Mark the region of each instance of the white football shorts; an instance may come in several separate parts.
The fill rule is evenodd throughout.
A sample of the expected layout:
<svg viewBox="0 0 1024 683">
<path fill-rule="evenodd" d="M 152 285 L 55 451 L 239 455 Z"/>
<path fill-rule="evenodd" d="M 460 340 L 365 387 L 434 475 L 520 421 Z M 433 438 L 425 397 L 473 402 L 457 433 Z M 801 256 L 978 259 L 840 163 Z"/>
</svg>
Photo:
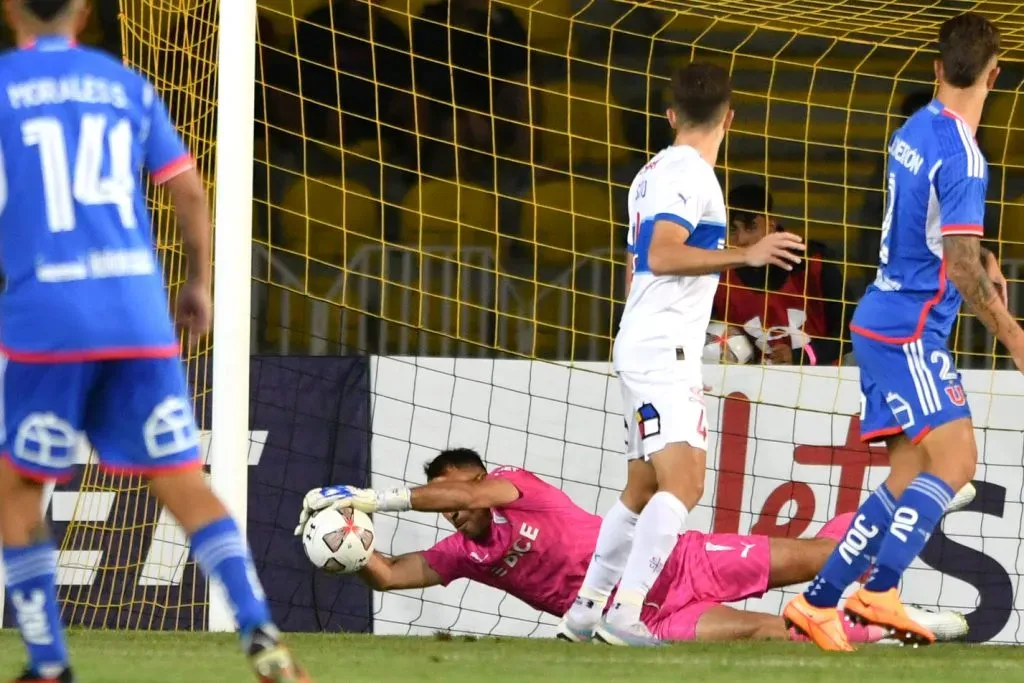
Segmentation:
<svg viewBox="0 0 1024 683">
<path fill-rule="evenodd" d="M 626 454 L 628 459 L 649 458 L 670 443 L 684 442 L 695 448 L 707 451 L 707 425 L 700 363 L 677 361 L 661 369 L 644 371 L 622 371 L 618 373 L 622 398 L 622 408 L 626 431 Z"/>
</svg>

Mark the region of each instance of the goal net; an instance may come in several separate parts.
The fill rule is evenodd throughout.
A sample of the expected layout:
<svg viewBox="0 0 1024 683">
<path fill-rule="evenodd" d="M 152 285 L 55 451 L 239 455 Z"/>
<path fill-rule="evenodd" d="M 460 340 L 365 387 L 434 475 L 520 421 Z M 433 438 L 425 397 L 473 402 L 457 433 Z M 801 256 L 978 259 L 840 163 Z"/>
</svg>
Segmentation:
<svg viewBox="0 0 1024 683">
<path fill-rule="evenodd" d="M 978 136 L 992 166 L 988 235 L 1012 278 L 1011 305 L 1018 306 L 1021 174 L 1024 117 L 1020 100 L 1023 12 L 1013 3 L 848 1 L 587 3 L 558 0 L 428 3 L 400 0 L 368 4 L 261 0 L 256 207 L 259 215 L 253 347 L 268 354 L 366 356 L 371 398 L 369 468 L 373 486 L 423 483 L 422 464 L 443 447 L 471 446 L 485 454 L 488 464 L 524 466 L 565 489 L 581 506 L 602 514 L 616 497 L 625 473 L 617 389 L 608 376 L 611 342 L 623 293 L 625 194 L 632 176 L 649 155 L 669 142 L 664 96 L 671 67 L 699 58 L 727 67 L 735 83 L 736 116 L 717 169 L 726 190 L 747 183 L 763 184 L 774 198 L 773 218 L 829 248 L 825 258 L 842 274 L 846 314 L 874 273 L 882 214 L 883 163 L 888 137 L 912 107 L 928 102 L 933 84 L 933 44 L 940 21 L 972 7 L 998 21 L 1003 32 L 1004 68 Z M 858 444 L 859 392 L 855 367 L 784 368 L 709 366 L 711 447 L 705 499 L 689 521 L 698 529 L 792 535 L 813 533 L 830 517 L 853 509 L 886 475 L 882 451 Z M 966 316 L 957 328 L 955 346 L 979 425 L 981 496 L 972 511 L 951 516 L 904 584 L 910 602 L 969 612 L 975 638 L 1013 643 L 1023 634 L 1009 586 L 1018 580 L 1022 433 L 1012 411 L 1021 403 L 1021 383 L 991 370 L 1006 367 L 1004 353 L 974 320 Z M 461 581 L 444 588 L 374 595 L 372 629 L 377 633 L 454 632 L 550 636 L 554 620 L 495 590 Z M 395 554 L 423 549 L 452 531 L 434 514 L 376 515 L 378 549 Z M 347 581 L 320 577 L 315 582 L 315 606 L 325 614 L 345 609 L 334 593 Z M 750 609 L 780 610 L 782 593 L 747 602 Z M 330 467 L 350 466 L 340 451 Z"/>
<path fill-rule="evenodd" d="M 330 482 L 381 487 L 425 482 L 421 466 L 441 448 L 464 445 L 481 451 L 489 466 L 523 466 L 566 490 L 583 508 L 601 514 L 614 502 L 625 476 L 618 390 L 609 373 L 610 352 L 623 292 L 626 190 L 636 169 L 671 139 L 663 114 L 670 69 L 696 58 L 726 66 L 734 81 L 736 117 L 717 167 L 724 190 L 759 183 L 773 196 L 772 218 L 824 246 L 820 259 L 842 275 L 841 309 L 846 316 L 875 270 L 887 140 L 911 107 L 932 94 L 932 40 L 941 21 L 969 8 L 995 19 L 1003 33 L 1003 69 L 978 133 L 991 173 L 986 236 L 1009 274 L 1011 310 L 1019 310 L 1024 242 L 1024 109 L 1019 101 L 1024 70 L 1024 11 L 1014 2 L 840 0 L 633 2 L 560 0 L 381 0 L 258 0 L 254 160 L 237 159 L 237 183 L 252 183 L 253 209 L 248 523 L 256 561 L 279 622 L 286 629 L 366 630 L 382 634 L 457 633 L 550 636 L 555 620 L 498 591 L 460 581 L 442 588 L 373 595 L 353 578 L 315 575 L 290 533 L 305 489 Z M 703 500 L 688 522 L 696 529 L 791 536 L 812 534 L 834 515 L 853 510 L 887 473 L 881 449 L 859 445 L 857 369 L 842 362 L 850 348 L 839 333 L 837 366 L 708 365 L 709 474 Z M 978 500 L 943 523 L 903 585 L 909 602 L 967 612 L 974 640 L 1013 643 L 1024 638 L 1017 587 L 1024 506 L 1023 384 L 991 337 L 972 317 L 963 316 L 952 340 L 979 429 Z M 70 496 L 62 566 L 80 582 L 67 587 L 65 615 L 79 624 L 153 628 L 203 628 L 207 599 L 183 540 L 132 479 L 107 479 L 87 465 Z M 211 180 L 216 84 L 217 17 L 215 0 L 122 0 L 125 58 L 155 80 Z M 395 554 L 424 549 L 452 532 L 438 515 L 375 515 L 377 550 Z M 173 289 L 180 256 L 169 217 L 155 194 L 161 243 Z M 190 358 L 199 416 L 207 417 L 208 369 L 211 347 Z M 745 602 L 747 609 L 779 611 L 784 592 Z"/>
</svg>

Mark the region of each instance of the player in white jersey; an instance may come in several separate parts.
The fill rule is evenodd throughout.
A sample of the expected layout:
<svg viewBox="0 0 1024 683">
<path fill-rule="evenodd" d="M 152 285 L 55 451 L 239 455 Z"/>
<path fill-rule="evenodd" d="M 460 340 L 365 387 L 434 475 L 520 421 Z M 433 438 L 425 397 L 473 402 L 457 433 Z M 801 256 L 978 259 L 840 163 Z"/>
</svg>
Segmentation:
<svg viewBox="0 0 1024 683">
<path fill-rule="evenodd" d="M 740 267 L 774 265 L 789 269 L 801 259 L 802 239 L 786 232 L 773 233 L 749 248 L 725 249 L 726 213 L 722 191 L 714 172 L 719 149 L 734 115 L 730 105 L 731 89 L 727 72 L 713 65 L 692 63 L 673 75 L 673 102 L 666 115 L 675 133 L 674 144 L 659 153 L 642 168 L 631 185 L 629 201 L 629 293 L 614 348 L 614 367 L 620 380 L 627 435 L 628 480 L 620 500 L 604 518 L 594 556 L 577 600 L 559 625 L 559 636 L 572 642 L 596 638 L 617 645 L 648 645 L 658 642 L 639 618 L 643 604 L 685 527 L 686 514 L 700 501 L 704 484 L 707 437 L 700 360 L 720 271 Z M 601 620 L 612 589 L 622 579 L 614 605 Z"/>
</svg>

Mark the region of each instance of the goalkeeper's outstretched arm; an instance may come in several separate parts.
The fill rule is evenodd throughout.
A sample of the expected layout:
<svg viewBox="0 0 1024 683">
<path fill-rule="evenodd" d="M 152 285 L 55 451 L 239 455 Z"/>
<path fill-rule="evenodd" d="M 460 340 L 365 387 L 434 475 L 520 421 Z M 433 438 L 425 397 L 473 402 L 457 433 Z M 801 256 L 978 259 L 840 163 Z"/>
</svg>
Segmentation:
<svg viewBox="0 0 1024 683">
<path fill-rule="evenodd" d="M 316 511 L 331 507 L 349 507 L 368 513 L 379 511 L 397 511 L 450 512 L 482 509 L 507 505 L 518 499 L 521 494 L 511 482 L 503 479 L 482 477 L 472 481 L 447 481 L 439 478 L 423 486 L 412 488 L 399 488 L 376 490 L 359 488 L 343 485 L 318 488 L 307 493 L 303 506 L 306 511 Z"/>
<path fill-rule="evenodd" d="M 344 485 L 324 487 L 310 490 L 305 496 L 295 535 L 301 535 L 307 521 L 316 512 L 329 508 L 353 508 L 369 514 L 379 511 L 401 512 L 411 510 L 427 512 L 451 512 L 483 509 L 507 505 L 520 498 L 520 492 L 512 483 L 504 479 L 480 477 L 471 481 L 448 481 L 440 477 L 423 486 L 412 488 L 397 488 L 380 490 L 364 489 Z"/>
<path fill-rule="evenodd" d="M 368 586 L 377 591 L 384 591 L 430 587 L 443 583 L 441 576 L 429 565 L 422 553 L 416 552 L 390 557 L 374 552 L 364 568 L 359 571 L 358 575 Z"/>
</svg>

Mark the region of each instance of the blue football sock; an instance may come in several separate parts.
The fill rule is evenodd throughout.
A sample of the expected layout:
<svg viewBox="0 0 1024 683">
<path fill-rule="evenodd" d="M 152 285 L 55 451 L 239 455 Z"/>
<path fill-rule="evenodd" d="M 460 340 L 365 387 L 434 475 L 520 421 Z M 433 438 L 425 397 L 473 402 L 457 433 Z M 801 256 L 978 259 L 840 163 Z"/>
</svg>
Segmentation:
<svg viewBox="0 0 1024 683">
<path fill-rule="evenodd" d="M 243 636 L 260 627 L 269 626 L 271 622 L 270 609 L 252 563 L 250 552 L 234 520 L 228 517 L 213 522 L 195 532 L 192 536 L 192 548 L 197 563 L 206 575 L 219 581 L 225 588 L 240 630 Z"/>
<path fill-rule="evenodd" d="M 904 572 L 923 549 L 954 495 L 950 486 L 933 474 L 921 473 L 908 487 L 897 503 L 889 529 L 880 547 L 872 576 L 865 588 L 872 591 L 884 592 L 897 586 Z"/>
<path fill-rule="evenodd" d="M 850 527 L 804 594 L 807 601 L 817 607 L 837 607 L 845 589 L 867 571 L 879 549 L 895 510 L 895 500 L 884 484 L 866 499 L 857 512 Z"/>
<path fill-rule="evenodd" d="M 4 546 L 2 553 L 5 567 L 5 580 L 9 601 L 14 611 L 20 632 L 29 656 L 29 668 L 42 678 L 57 677 L 68 665 L 68 656 L 63 628 L 60 619 L 56 588 L 57 550 L 51 540 L 43 543 L 25 547 Z"/>
</svg>

